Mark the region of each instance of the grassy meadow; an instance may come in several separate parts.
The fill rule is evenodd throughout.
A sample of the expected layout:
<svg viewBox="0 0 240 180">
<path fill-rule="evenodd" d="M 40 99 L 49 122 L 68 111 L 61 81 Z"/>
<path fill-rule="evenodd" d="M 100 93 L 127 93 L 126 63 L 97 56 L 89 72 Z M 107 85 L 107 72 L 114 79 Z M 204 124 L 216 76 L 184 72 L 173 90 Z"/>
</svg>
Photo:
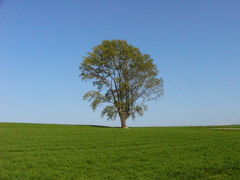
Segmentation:
<svg viewBox="0 0 240 180">
<path fill-rule="evenodd" d="M 240 130 L 233 129 L 229 130 L 219 129 L 213 129 L 209 127 L 155 127 L 133 128 L 126 129 L 102 127 L 71 125 L 24 124 L 10 123 L 0 123 L 0 180 L 52 180 L 56 179 L 73 180 L 79 179 L 104 180 L 122 180 L 129 179 L 138 180 L 145 179 L 154 180 L 165 179 L 169 180 L 174 179 L 185 180 L 200 179 L 204 180 L 211 179 L 219 180 L 240 179 Z M 240 126 L 228 126 L 231 127 L 240 127 Z"/>
</svg>

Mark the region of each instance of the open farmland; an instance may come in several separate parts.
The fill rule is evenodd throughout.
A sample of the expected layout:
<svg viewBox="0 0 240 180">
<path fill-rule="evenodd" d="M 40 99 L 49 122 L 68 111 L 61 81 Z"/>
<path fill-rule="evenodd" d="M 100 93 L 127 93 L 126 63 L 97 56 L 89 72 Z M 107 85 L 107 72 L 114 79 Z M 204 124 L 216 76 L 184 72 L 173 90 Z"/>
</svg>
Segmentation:
<svg viewBox="0 0 240 180">
<path fill-rule="evenodd" d="M 177 179 L 181 180 L 190 179 L 213 179 L 220 180 L 233 179 L 240 180 L 240 130 L 236 129 L 215 129 L 208 127 L 158 127 L 132 128 L 126 129 L 88 126 L 66 125 L 28 124 L 6 123 L 0 123 L 0 180 L 12 180 L 17 179 L 21 180 L 46 179 L 64 179 L 68 180 L 73 179 L 110 179 L 114 180 L 119 179 Z M 240 126 L 228 126 L 236 128 Z"/>
</svg>

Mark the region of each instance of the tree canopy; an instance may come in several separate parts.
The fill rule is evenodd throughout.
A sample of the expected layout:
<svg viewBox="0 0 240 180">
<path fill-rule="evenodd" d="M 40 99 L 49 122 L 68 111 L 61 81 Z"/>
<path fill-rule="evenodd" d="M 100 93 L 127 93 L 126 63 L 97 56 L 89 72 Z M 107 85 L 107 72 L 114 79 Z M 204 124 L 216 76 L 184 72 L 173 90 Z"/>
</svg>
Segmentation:
<svg viewBox="0 0 240 180">
<path fill-rule="evenodd" d="M 115 120 L 118 116 L 120 118 L 122 127 L 126 128 L 126 120 L 130 117 L 134 118 L 138 115 L 142 116 L 147 107 L 146 102 L 151 100 L 155 100 L 163 94 L 163 79 L 158 77 L 159 72 L 150 55 L 141 53 L 141 51 L 124 40 L 104 40 L 101 44 L 93 48 L 93 52 L 89 52 L 87 56 L 83 58 L 83 61 L 80 66 L 81 75 L 82 80 L 91 80 L 96 89 L 88 92 L 84 95 L 84 99 L 90 101 L 92 109 L 95 110 L 97 106 L 105 102 L 106 104 L 102 111 L 102 116 L 105 116 L 109 119 Z"/>
</svg>

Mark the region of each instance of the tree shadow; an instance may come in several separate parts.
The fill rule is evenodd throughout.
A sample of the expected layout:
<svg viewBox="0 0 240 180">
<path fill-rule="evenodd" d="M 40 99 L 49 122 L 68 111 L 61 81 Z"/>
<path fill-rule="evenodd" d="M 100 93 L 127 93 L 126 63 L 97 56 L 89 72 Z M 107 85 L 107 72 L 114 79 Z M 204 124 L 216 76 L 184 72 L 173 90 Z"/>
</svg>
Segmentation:
<svg viewBox="0 0 240 180">
<path fill-rule="evenodd" d="M 106 128 L 110 128 L 112 127 L 100 125 L 87 125 L 91 127 Z"/>
<path fill-rule="evenodd" d="M 119 128 L 117 127 L 113 127 L 100 125 L 77 125 L 80 126 L 86 126 L 91 127 L 104 128 Z"/>
</svg>

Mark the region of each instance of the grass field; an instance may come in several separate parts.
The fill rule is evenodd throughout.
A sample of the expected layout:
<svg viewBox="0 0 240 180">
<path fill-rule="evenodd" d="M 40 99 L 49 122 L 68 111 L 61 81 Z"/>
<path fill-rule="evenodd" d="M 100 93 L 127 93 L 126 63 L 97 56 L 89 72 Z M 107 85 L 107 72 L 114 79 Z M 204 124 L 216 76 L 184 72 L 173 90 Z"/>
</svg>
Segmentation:
<svg viewBox="0 0 240 180">
<path fill-rule="evenodd" d="M 68 180 L 75 179 L 91 179 L 95 180 L 100 179 L 105 180 L 110 179 L 115 180 L 122 179 L 157 179 L 177 179 L 181 180 L 192 179 L 215 179 L 217 180 L 240 179 L 240 130 L 228 130 L 212 129 L 208 127 L 165 127 L 133 128 L 127 129 L 87 126 L 69 125 L 20 124 L 9 123 L 0 123 L 0 180 L 22 180 L 49 179 L 47 180 L 62 179 Z"/>
</svg>

